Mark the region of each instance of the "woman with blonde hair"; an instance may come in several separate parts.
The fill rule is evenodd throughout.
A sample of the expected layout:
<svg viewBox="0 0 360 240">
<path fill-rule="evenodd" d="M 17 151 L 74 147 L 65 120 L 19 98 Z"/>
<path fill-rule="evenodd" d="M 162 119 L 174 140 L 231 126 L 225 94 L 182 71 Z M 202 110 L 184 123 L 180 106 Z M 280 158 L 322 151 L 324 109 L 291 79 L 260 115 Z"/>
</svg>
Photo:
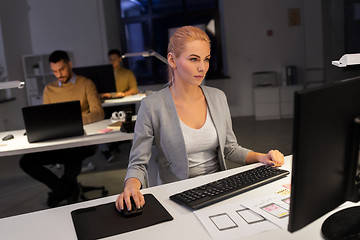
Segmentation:
<svg viewBox="0 0 360 240">
<path fill-rule="evenodd" d="M 116 206 L 119 211 L 125 208 L 131 209 L 130 196 L 134 199 L 137 209 L 145 204 L 144 198 L 140 191 L 141 188 L 146 186 L 146 177 L 149 161 L 155 162 L 158 169 L 157 184 L 168 183 L 189 178 L 212 173 L 226 169 L 225 159 L 244 165 L 258 162 L 274 166 L 281 166 L 284 162 L 284 156 L 277 150 L 271 150 L 266 154 L 254 152 L 239 145 L 232 129 L 231 117 L 225 94 L 221 90 L 201 85 L 209 68 L 210 52 L 210 41 L 206 33 L 198 28 L 190 26 L 178 28 L 169 40 L 167 57 L 168 61 L 169 82 L 167 87 L 143 99 L 139 110 L 135 128 L 134 137 L 125 181 L 124 192 L 119 195 L 116 201 Z"/>
</svg>

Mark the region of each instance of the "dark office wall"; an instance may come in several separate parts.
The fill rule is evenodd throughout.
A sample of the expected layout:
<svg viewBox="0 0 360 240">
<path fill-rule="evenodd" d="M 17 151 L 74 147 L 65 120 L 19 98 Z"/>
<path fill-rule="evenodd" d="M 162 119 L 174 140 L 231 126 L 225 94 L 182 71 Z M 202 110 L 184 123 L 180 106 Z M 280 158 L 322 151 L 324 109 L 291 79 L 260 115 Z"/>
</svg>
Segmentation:
<svg viewBox="0 0 360 240">
<path fill-rule="evenodd" d="M 121 49 L 120 38 L 119 30 L 118 17 L 118 1 L 116 0 L 105 0 L 107 1 L 103 1 L 104 16 L 106 33 L 107 43 L 108 48 L 111 49 L 115 48 L 116 49 Z"/>
<path fill-rule="evenodd" d="M 326 82 L 332 82 L 340 80 L 357 76 L 360 76 L 360 66 L 355 66 L 351 67 L 343 68 L 334 67 L 330 62 L 334 60 L 339 60 L 343 55 L 347 53 L 345 43 L 345 13 L 344 8 L 345 0 L 322 0 L 323 8 L 323 17 L 324 51 L 325 73 Z"/>
<path fill-rule="evenodd" d="M 227 51 L 227 60 L 230 79 L 216 80 L 210 80 L 206 81 L 206 85 L 215 86 L 225 91 L 227 95 L 232 116 L 248 116 L 254 114 L 253 107 L 253 96 L 252 73 L 260 71 L 273 71 L 278 73 L 279 82 L 281 77 L 283 66 L 290 65 L 295 65 L 299 68 L 299 73 L 302 77 L 305 66 L 305 45 L 304 41 L 305 33 L 303 0 L 299 1 L 279 0 L 266 1 L 266 0 L 238 1 L 221 0 L 223 12 L 222 11 L 223 24 L 225 35 L 225 43 Z M 300 10 L 301 17 L 301 21 L 299 25 L 295 26 L 289 26 L 288 21 L 288 11 L 295 8 Z"/>
<path fill-rule="evenodd" d="M 26 0 L 17 0 L 13 1 L 0 1 L 0 14 L 2 33 L 4 52 L 3 52 L 6 61 L 8 80 L 24 80 L 23 74 L 23 70 L 21 62 L 21 55 L 32 52 L 32 44 L 30 32 L 30 27 L 28 15 L 29 7 Z M 20 109 L 26 104 L 26 94 L 24 89 L 11 89 L 12 95 L 16 100 L 0 104 L 0 118 L 6 119 L 6 129 L 17 129 L 23 127 L 22 117 Z"/>
<path fill-rule="evenodd" d="M 29 4 L 29 21 L 31 29 L 30 35 L 32 40 L 33 54 L 37 54 L 50 53 L 57 49 L 63 49 L 72 52 L 74 65 L 81 66 L 101 64 L 107 62 L 106 51 L 107 53 L 107 45 L 103 6 L 104 0 L 63 0 L 59 2 L 58 0 L 48 0 L 44 1 L 32 0 L 27 0 Z"/>
</svg>

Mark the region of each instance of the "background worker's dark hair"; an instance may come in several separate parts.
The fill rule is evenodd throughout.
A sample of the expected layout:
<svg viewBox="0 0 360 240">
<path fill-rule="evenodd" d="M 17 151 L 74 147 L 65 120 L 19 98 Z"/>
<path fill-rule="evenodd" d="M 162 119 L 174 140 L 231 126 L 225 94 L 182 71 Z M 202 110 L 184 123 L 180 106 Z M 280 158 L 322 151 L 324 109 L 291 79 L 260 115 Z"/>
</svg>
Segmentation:
<svg viewBox="0 0 360 240">
<path fill-rule="evenodd" d="M 119 56 L 120 57 L 122 57 L 123 54 L 120 50 L 116 49 L 111 49 L 110 51 L 109 49 L 108 56 L 115 54 Z"/>
<path fill-rule="evenodd" d="M 68 55 L 67 52 L 66 52 L 62 50 L 55 50 L 57 51 L 52 52 L 49 57 L 49 62 L 52 63 L 56 63 L 62 60 L 64 60 L 65 63 L 69 62 L 70 60 Z"/>
</svg>

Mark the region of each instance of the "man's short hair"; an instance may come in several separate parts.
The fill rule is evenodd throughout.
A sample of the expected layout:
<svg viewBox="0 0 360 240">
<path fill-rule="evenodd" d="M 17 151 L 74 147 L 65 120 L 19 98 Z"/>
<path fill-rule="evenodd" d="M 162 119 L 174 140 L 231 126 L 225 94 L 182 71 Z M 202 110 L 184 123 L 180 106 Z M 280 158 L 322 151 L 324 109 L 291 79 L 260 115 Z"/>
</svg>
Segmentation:
<svg viewBox="0 0 360 240">
<path fill-rule="evenodd" d="M 66 52 L 62 50 L 57 50 L 53 52 L 52 52 L 49 57 L 49 62 L 52 63 L 56 63 L 62 60 L 66 63 L 70 61 L 69 57 L 67 53 L 68 52 Z"/>
<path fill-rule="evenodd" d="M 123 54 L 120 50 L 116 49 L 111 49 L 110 51 L 109 49 L 108 56 L 115 54 L 119 56 L 120 57 L 122 57 Z"/>
</svg>

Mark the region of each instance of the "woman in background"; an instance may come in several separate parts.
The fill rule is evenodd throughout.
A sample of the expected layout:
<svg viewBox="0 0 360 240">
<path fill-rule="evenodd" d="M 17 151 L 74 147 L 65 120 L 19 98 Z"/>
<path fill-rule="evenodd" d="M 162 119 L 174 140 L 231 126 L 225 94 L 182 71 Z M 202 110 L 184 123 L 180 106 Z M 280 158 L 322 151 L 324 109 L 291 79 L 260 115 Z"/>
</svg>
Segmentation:
<svg viewBox="0 0 360 240">
<path fill-rule="evenodd" d="M 138 209 L 145 204 L 144 198 L 140 191 L 141 187 L 146 185 L 146 177 L 149 160 L 156 162 L 159 171 L 158 176 L 158 184 L 167 183 L 216 172 L 222 170 L 226 170 L 225 159 L 244 165 L 258 162 L 274 166 L 281 166 L 284 162 L 284 155 L 277 150 L 271 150 L 266 154 L 254 152 L 239 145 L 232 129 L 231 117 L 225 94 L 221 90 L 201 85 L 209 68 L 210 52 L 210 41 L 206 33 L 198 28 L 190 26 L 186 26 L 178 29 L 170 39 L 168 46 L 168 60 L 169 82 L 167 87 L 143 99 L 139 110 L 135 128 L 134 137 L 125 181 L 124 192 L 119 195 L 116 201 L 116 208 L 121 211 L 125 206 L 129 211 L 131 207 L 130 197 L 133 198 Z"/>
</svg>

